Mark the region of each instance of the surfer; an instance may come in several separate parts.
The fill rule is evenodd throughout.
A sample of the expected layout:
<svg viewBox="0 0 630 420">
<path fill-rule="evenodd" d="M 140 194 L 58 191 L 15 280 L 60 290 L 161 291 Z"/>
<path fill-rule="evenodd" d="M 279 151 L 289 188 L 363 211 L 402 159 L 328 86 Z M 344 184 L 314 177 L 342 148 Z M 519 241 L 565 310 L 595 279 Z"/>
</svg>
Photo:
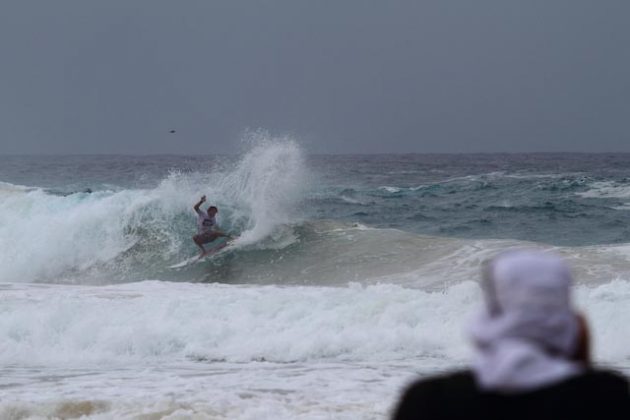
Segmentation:
<svg viewBox="0 0 630 420">
<path fill-rule="evenodd" d="M 193 207 L 198 216 L 197 223 L 198 233 L 192 238 L 195 243 L 201 250 L 200 256 L 205 255 L 206 251 L 203 245 L 212 242 L 220 237 L 225 237 L 230 238 L 231 236 L 217 229 L 216 218 L 215 218 L 218 211 L 217 206 L 210 206 L 205 213 L 200 208 L 201 204 L 206 201 L 206 197 L 204 194 L 197 203 Z"/>
</svg>

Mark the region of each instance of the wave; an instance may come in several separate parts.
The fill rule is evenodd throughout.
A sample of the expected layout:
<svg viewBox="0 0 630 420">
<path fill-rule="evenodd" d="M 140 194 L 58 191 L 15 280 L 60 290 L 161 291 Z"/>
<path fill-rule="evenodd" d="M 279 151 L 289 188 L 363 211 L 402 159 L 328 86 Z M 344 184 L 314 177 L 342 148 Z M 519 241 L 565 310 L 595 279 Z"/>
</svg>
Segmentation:
<svg viewBox="0 0 630 420">
<path fill-rule="evenodd" d="M 207 173 L 191 173 L 173 172 L 152 189 L 130 189 L 56 194 L 40 188 L 24 187 L 3 183 L 0 187 L 0 249 L 0 281 L 67 281 L 83 283 L 90 281 L 112 282 L 112 273 L 120 281 L 140 280 L 163 271 L 165 264 L 197 252 L 190 238 L 195 232 L 195 215 L 191 208 L 201 195 L 206 194 L 209 202 L 219 207 L 219 223 L 224 230 L 241 234 L 240 247 L 259 243 L 276 234 L 279 227 L 292 221 L 304 186 L 305 166 L 300 148 L 292 141 L 260 141 L 230 168 L 211 168 Z"/>
<path fill-rule="evenodd" d="M 412 185 L 392 185 L 344 187 L 337 190 L 331 190 L 324 198 L 345 201 L 350 204 L 367 204 L 366 197 L 379 198 L 449 197 L 455 194 L 477 194 L 495 190 L 499 193 L 514 192 L 525 197 L 536 197 L 542 192 L 574 193 L 579 196 L 591 197 L 591 192 L 581 191 L 589 187 L 599 188 L 598 182 L 583 174 L 510 174 L 503 172 L 491 172 L 482 174 L 461 176 Z M 352 199 L 348 200 L 350 194 Z"/>
</svg>

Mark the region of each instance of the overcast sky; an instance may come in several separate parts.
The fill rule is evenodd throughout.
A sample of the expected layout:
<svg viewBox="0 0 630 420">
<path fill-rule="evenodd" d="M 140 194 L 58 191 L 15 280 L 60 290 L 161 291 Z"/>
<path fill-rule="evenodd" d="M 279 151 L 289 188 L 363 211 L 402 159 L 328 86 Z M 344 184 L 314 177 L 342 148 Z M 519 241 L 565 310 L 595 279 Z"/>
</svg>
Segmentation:
<svg viewBox="0 0 630 420">
<path fill-rule="evenodd" d="M 591 151 L 630 151 L 630 0 L 427 1 L 363 0 L 212 1 L 104 0 L 49 1 L 1 0 L 0 5 L 0 154 L 35 153 L 160 153 L 199 154 L 238 152 L 244 130 L 263 128 L 274 134 L 294 136 L 311 153 Z"/>
</svg>

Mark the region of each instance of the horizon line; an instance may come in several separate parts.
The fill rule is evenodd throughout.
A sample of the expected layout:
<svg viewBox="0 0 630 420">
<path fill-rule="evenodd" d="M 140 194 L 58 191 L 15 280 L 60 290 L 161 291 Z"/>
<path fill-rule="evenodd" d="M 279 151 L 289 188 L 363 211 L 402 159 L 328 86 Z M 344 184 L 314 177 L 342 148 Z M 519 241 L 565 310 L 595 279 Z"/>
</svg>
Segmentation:
<svg viewBox="0 0 630 420">
<path fill-rule="evenodd" d="M 306 155 L 313 156 L 391 156 L 414 155 L 520 155 L 600 155 L 623 154 L 630 154 L 630 151 L 600 151 L 596 152 L 574 151 L 530 151 L 526 152 L 522 151 L 511 152 L 505 151 L 493 151 L 491 152 L 372 152 L 354 153 L 350 152 L 336 153 L 306 153 Z M 72 156 L 81 157 L 112 156 L 167 157 L 199 157 L 222 156 L 241 156 L 244 152 L 204 154 L 182 153 L 97 153 L 0 153 L 0 157 L 24 157 L 28 156 L 37 157 L 65 157 Z"/>
</svg>

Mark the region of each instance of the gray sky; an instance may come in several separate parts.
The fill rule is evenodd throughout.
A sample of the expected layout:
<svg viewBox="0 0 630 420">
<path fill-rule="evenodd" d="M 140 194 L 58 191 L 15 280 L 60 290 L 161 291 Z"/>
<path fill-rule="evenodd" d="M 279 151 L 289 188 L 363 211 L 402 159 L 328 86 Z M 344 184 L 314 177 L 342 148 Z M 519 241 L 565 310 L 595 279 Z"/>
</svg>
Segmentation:
<svg viewBox="0 0 630 420">
<path fill-rule="evenodd" d="M 94 0 L 1 0 L 0 5 L 0 154 L 21 153 L 231 153 L 239 150 L 244 130 L 262 128 L 276 134 L 291 134 L 313 153 L 589 151 L 630 151 L 630 1 L 480 0 L 389 1 L 355 0 L 220 1 Z"/>
</svg>

